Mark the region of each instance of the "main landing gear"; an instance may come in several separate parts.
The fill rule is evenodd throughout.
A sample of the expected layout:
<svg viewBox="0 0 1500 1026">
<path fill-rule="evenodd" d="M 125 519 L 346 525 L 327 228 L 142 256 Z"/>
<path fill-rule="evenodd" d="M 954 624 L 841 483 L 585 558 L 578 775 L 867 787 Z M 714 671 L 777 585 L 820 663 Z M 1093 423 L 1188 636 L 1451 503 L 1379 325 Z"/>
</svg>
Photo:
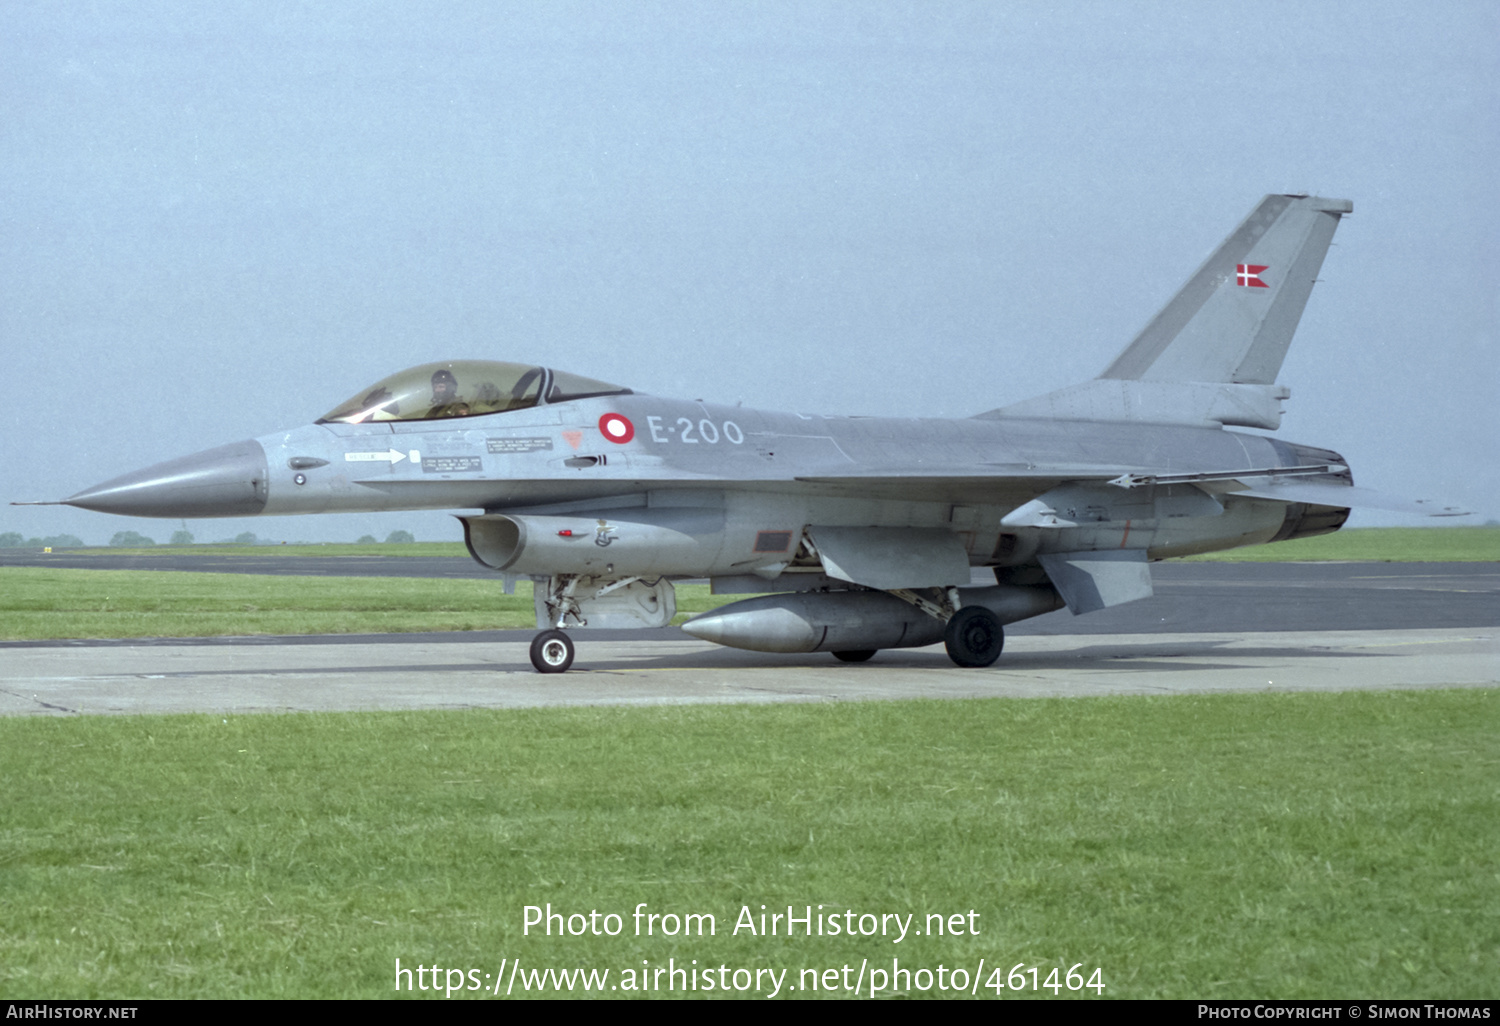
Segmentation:
<svg viewBox="0 0 1500 1026">
<path fill-rule="evenodd" d="M 984 606 L 961 607 L 947 623 L 944 630 L 945 647 L 952 661 L 959 666 L 973 668 L 990 666 L 998 659 L 1003 648 L 1004 638 L 1003 629 L 996 615 Z"/>
<path fill-rule="evenodd" d="M 542 673 L 561 673 L 569 669 L 575 658 L 575 645 L 566 632 L 556 629 L 551 629 L 540 633 L 533 640 L 530 647 L 530 659 L 535 669 Z"/>
<path fill-rule="evenodd" d="M 942 632 L 945 647 L 952 661 L 960 667 L 971 668 L 988 667 L 997 661 L 1003 649 L 1004 635 L 1002 626 L 997 616 L 986 607 L 976 605 L 959 608 L 947 621 Z M 835 650 L 831 654 L 839 661 L 847 663 L 859 663 L 867 661 L 876 654 L 876 649 Z"/>
</svg>

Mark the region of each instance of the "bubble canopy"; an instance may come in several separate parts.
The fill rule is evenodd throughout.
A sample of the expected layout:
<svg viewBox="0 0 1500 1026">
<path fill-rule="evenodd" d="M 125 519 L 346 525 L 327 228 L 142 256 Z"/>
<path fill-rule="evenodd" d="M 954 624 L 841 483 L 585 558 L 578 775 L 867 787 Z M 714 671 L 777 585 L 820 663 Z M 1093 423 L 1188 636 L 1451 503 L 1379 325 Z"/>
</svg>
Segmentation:
<svg viewBox="0 0 1500 1026">
<path fill-rule="evenodd" d="M 390 376 L 364 390 L 319 419 L 318 423 L 366 423 L 388 421 L 414 421 L 489 415 L 596 396 L 631 394 L 631 390 L 614 384 L 547 368 L 507 362 L 471 360 L 423 364 Z"/>
</svg>

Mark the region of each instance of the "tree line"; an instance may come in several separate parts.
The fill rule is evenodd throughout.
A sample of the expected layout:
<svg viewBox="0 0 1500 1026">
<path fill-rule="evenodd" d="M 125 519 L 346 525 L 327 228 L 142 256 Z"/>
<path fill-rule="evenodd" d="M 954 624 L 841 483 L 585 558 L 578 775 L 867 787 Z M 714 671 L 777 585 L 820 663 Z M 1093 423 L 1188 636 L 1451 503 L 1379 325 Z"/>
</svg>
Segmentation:
<svg viewBox="0 0 1500 1026">
<path fill-rule="evenodd" d="M 0 548 L 52 549 L 88 548 L 86 543 L 75 535 L 63 534 L 46 537 L 26 537 L 18 532 L 0 532 Z M 107 544 L 111 547 L 134 548 L 152 547 L 158 544 L 154 539 L 132 530 L 117 531 Z M 269 540 L 261 540 L 252 532 L 243 532 L 231 539 L 226 539 L 213 543 L 246 545 L 275 544 Z M 179 529 L 172 534 L 168 545 L 181 546 L 194 544 L 194 534 L 184 529 Z M 384 541 L 388 544 L 403 544 L 416 542 L 414 536 L 406 530 L 391 531 Z M 357 544 L 379 544 L 373 535 L 364 535 L 358 539 Z"/>
</svg>

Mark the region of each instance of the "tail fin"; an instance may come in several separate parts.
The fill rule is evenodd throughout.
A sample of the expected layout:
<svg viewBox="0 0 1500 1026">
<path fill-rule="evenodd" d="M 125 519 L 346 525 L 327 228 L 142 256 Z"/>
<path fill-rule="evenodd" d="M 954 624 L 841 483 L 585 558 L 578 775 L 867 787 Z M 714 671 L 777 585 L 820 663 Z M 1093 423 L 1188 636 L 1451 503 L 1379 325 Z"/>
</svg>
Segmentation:
<svg viewBox="0 0 1500 1026">
<path fill-rule="evenodd" d="M 1268 195 L 1102 374 L 1105 379 L 1187 381 L 1270 385 L 1275 381 L 1341 215 L 1352 211 L 1352 202 L 1305 196 Z"/>
<path fill-rule="evenodd" d="M 1279 402 L 1291 393 L 1273 386 L 1341 215 L 1352 211 L 1351 201 L 1308 196 L 1268 195 L 1097 379 L 981 416 L 1042 416 L 1069 419 L 1185 422 L 1277 428 L 1281 417 Z"/>
</svg>

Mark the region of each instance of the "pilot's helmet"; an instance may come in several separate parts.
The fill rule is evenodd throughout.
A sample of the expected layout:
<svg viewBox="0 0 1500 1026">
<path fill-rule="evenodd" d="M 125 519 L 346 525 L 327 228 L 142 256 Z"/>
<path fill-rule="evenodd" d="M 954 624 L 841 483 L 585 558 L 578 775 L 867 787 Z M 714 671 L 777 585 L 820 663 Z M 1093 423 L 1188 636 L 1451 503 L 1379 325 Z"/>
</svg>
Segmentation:
<svg viewBox="0 0 1500 1026">
<path fill-rule="evenodd" d="M 456 392 L 457 388 L 456 378 L 450 370 L 443 368 L 434 372 L 431 378 L 431 383 L 435 393 L 439 388 L 440 384 L 445 385 L 450 392 Z"/>
</svg>

